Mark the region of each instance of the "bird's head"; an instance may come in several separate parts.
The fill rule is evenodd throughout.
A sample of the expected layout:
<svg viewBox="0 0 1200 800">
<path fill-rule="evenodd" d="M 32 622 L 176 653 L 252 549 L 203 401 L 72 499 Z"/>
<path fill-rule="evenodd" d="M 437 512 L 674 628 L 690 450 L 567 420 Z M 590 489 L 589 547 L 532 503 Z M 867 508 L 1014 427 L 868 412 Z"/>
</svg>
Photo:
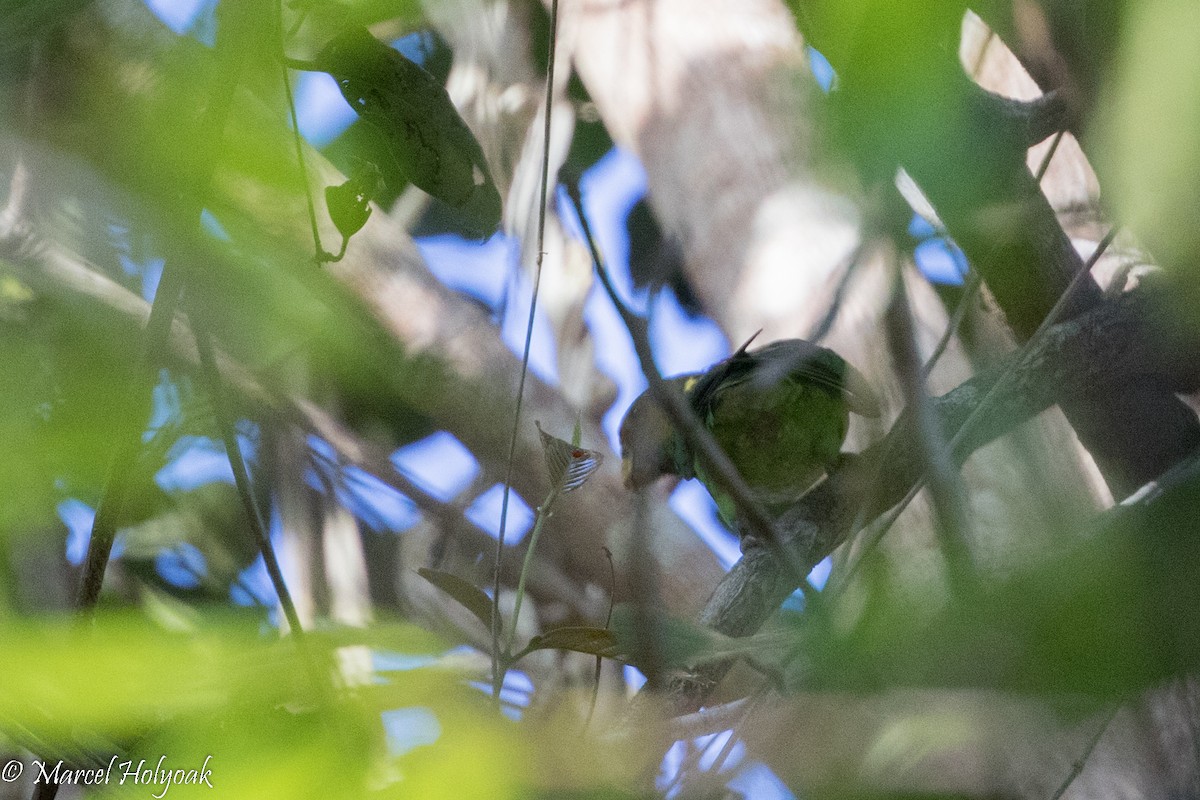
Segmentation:
<svg viewBox="0 0 1200 800">
<path fill-rule="evenodd" d="M 669 418 L 648 389 L 640 395 L 629 408 L 621 424 L 619 434 L 622 457 L 622 476 L 626 488 L 633 490 L 641 489 L 665 474 L 681 474 L 687 471 L 687 465 L 679 463 L 684 459 L 682 444 Z M 670 380 L 683 392 L 696 380 L 694 375 Z"/>
</svg>

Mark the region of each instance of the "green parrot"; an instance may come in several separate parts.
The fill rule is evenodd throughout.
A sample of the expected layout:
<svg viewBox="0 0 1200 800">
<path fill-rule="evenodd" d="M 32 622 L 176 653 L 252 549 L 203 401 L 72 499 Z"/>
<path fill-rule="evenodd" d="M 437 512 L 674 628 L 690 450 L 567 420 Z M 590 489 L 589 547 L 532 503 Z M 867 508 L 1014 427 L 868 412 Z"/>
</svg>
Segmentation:
<svg viewBox="0 0 1200 800">
<path fill-rule="evenodd" d="M 798 339 L 777 341 L 750 352 L 748 342 L 730 357 L 703 372 L 669 379 L 681 389 L 690 405 L 769 513 L 776 516 L 796 501 L 837 462 L 848 427 L 850 411 L 871 418 L 880 414 L 879 401 L 866 379 L 832 350 Z M 689 449 L 648 390 L 633 402 L 619 429 L 625 487 L 638 490 L 665 474 L 699 478 L 713 497 L 723 520 L 734 529 L 736 507 L 731 497 L 710 480 L 698 458 Z"/>
</svg>

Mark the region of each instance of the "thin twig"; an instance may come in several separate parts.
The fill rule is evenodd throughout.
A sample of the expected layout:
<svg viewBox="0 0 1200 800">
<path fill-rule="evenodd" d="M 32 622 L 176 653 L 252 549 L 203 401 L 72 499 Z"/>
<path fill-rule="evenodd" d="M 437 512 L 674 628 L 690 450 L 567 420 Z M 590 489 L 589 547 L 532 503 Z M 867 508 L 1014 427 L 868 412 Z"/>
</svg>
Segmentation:
<svg viewBox="0 0 1200 800">
<path fill-rule="evenodd" d="M 595 665 L 592 692 L 587 715 L 584 724 L 585 729 L 590 726 L 597 704 L 599 692 L 603 657 L 598 654 L 595 659 Z M 615 568 L 612 553 L 607 547 L 602 547 L 608 563 L 610 574 L 609 605 L 604 628 L 608 629 L 611 625 L 615 600 Z"/>
<path fill-rule="evenodd" d="M 1071 769 L 1049 800 L 1060 800 L 1067 790 L 1081 773 L 1087 761 L 1097 746 L 1103 735 L 1108 729 L 1119 710 L 1121 706 L 1117 704 L 1111 709 L 1085 749 L 1072 765 Z"/>
<path fill-rule="evenodd" d="M 1044 177 L 1053 158 L 1057 150 L 1063 139 L 1065 132 L 1060 130 L 1056 133 L 1046 154 L 1043 158 L 1035 175 L 1035 181 L 1040 183 Z"/>
<path fill-rule="evenodd" d="M 219 430 L 235 479 L 235 484 L 249 523 L 263 558 L 269 576 L 291 630 L 298 637 L 303 634 L 300 620 L 284 578 L 270 538 L 267 523 L 253 496 L 253 490 L 237 438 L 235 422 L 224 400 L 220 375 L 216 365 L 211 339 L 207 331 L 194 322 L 195 336 L 201 367 L 213 405 Z"/>
<path fill-rule="evenodd" d="M 700 763 L 712 745 L 711 741 L 701 748 L 695 741 L 703 736 L 715 737 L 725 732 L 729 734 L 708 769 L 703 771 L 706 776 L 719 775 L 732 751 L 738 742 L 752 713 L 760 704 L 770 690 L 770 687 L 761 687 L 739 702 L 737 721 L 725 729 L 683 738 L 689 748 L 688 756 L 682 761 L 671 782 L 662 792 L 663 796 L 679 795 L 684 796 L 708 796 L 703 789 L 694 785 L 690 788 L 685 785 L 688 781 L 688 773 L 693 770 L 699 770 Z M 692 784 L 700 782 L 698 777 Z"/>
<path fill-rule="evenodd" d="M 992 398 L 996 395 L 1001 385 L 1013 377 L 1045 332 L 1056 323 L 1076 290 L 1088 279 L 1093 268 L 1120 230 L 1118 226 L 1113 226 L 1098 244 L 1095 250 L 1065 289 L 1029 339 L 1025 343 L 989 389 L 952 439 L 949 445 L 951 452 L 959 445 L 982 414 L 989 409 Z"/>
<path fill-rule="evenodd" d="M 933 369 L 944 353 L 953 337 L 960 327 L 967 314 L 970 310 L 982 287 L 982 276 L 978 271 L 973 269 L 968 271 L 962 294 L 956 306 L 940 339 L 931 353 L 921 371 L 921 382 L 926 382 Z"/>
<path fill-rule="evenodd" d="M 865 253 L 867 240 L 863 238 L 849 254 L 836 271 L 841 271 L 841 276 L 835 289 L 825 315 L 809 333 L 805 338 L 815 343 L 819 343 L 830 331 L 836 321 L 844 301 L 844 298 L 853 277 Z"/>
<path fill-rule="evenodd" d="M 966 584 L 974 574 L 969 546 L 969 517 L 961 477 L 951 460 L 942 429 L 933 411 L 925 384 L 911 308 L 902 272 L 894 257 L 894 250 L 889 250 L 894 276 L 892 295 L 885 317 L 889 342 L 906 397 L 906 405 L 916 414 L 918 436 L 934 511 L 934 527 L 947 563 L 951 587 L 961 596 L 965 596 Z"/>
<path fill-rule="evenodd" d="M 152 394 L 147 377 L 153 374 L 153 365 L 157 364 L 169 338 L 170 328 L 178 303 L 182 284 L 178 265 L 165 264 L 144 332 L 143 353 L 122 405 L 128 411 L 120 417 L 125 423 L 113 434 L 117 441 L 117 448 L 111 459 L 103 493 L 94 518 L 77 601 L 78 608 L 86 614 L 90 613 L 98 602 L 106 569 L 118 528 L 125 520 L 127 506 L 135 479 L 141 472 L 136 468 L 141 441 L 138 427 L 147 421 Z"/>
<path fill-rule="evenodd" d="M 545 97 L 545 116 L 543 134 L 542 172 L 539 195 L 536 268 L 523 348 L 521 368 L 516 398 L 503 487 L 499 527 L 496 543 L 492 603 L 492 651 L 493 697 L 499 704 L 502 684 L 500 640 L 502 624 L 499 605 L 501 588 L 503 552 L 512 479 L 519 436 L 524 389 L 527 377 L 544 257 L 544 238 L 548 188 L 551 177 L 549 173 L 550 145 L 556 53 L 558 10 L 558 0 L 553 0 L 551 4 L 549 35 L 549 50 Z"/>
<path fill-rule="evenodd" d="M 546 521 L 553 513 L 553 507 L 559 495 L 560 485 L 555 485 L 538 508 L 535 523 L 529 541 L 518 580 L 513 613 L 503 651 L 503 658 L 506 665 L 511 657 L 514 640 L 525 593 L 528 575 L 531 570 L 534 553 Z"/>
<path fill-rule="evenodd" d="M 308 219 L 315 249 L 314 258 L 319 263 L 339 260 L 341 256 L 335 256 L 326 252 L 321 243 L 315 207 L 304 154 L 304 146 L 299 129 L 298 117 L 289 75 L 289 60 L 286 54 L 286 45 L 283 24 L 282 0 L 276 0 L 276 14 L 279 61 L 282 82 L 290 117 L 297 160 L 304 189 Z M 344 255 L 346 244 L 345 239 L 341 250 Z"/>
</svg>

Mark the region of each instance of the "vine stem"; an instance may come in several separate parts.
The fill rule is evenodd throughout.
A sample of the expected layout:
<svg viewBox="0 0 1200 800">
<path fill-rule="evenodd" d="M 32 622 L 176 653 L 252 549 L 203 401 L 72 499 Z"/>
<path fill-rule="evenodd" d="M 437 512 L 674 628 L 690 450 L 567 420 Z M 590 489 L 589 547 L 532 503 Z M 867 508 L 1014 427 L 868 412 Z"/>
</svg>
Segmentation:
<svg viewBox="0 0 1200 800">
<path fill-rule="evenodd" d="M 1071 786 L 1081 773 L 1088 760 L 1121 708 L 1120 704 L 1116 704 L 1106 713 L 1102 723 L 1089 741 L 1086 748 L 1074 762 L 1070 770 L 1052 796 L 1050 800 L 1060 800 L 1067 790 Z"/>
<path fill-rule="evenodd" d="M 129 411 L 124 417 L 125 423 L 116 434 L 119 444 L 111 459 L 105 485 L 93 522 L 77 600 L 79 611 L 89 615 L 98 602 L 118 527 L 123 520 L 136 470 L 137 453 L 141 445 L 136 426 L 145 422 L 151 395 L 145 377 L 150 375 L 168 338 L 182 288 L 179 265 L 166 264 L 153 300 L 144 334 L 144 347 L 136 373 L 139 379 L 131 383 L 123 405 Z"/>
<path fill-rule="evenodd" d="M 318 263 L 340 260 L 340 256 L 336 257 L 326 252 L 321 243 L 314 201 L 303 150 L 303 143 L 299 129 L 298 117 L 288 71 L 291 60 L 287 57 L 283 24 L 282 0 L 276 0 L 276 11 L 278 47 L 280 59 L 280 71 L 291 123 L 294 145 L 305 196 L 307 215 L 315 250 L 314 257 Z M 346 242 L 343 242 L 342 254 L 344 254 Z"/>
<path fill-rule="evenodd" d="M 220 374 L 216 365 L 211 338 L 208 331 L 195 325 L 195 338 L 200 358 L 201 369 L 208 387 L 208 391 L 213 404 L 219 430 L 234 477 L 237 490 L 269 576 L 291 630 L 298 638 L 304 633 L 299 618 L 270 539 L 268 526 L 260 508 L 254 499 L 251 482 L 237 437 L 236 424 L 223 396 Z"/>
<path fill-rule="evenodd" d="M 500 644 L 502 623 L 499 604 L 501 589 L 503 556 L 512 479 L 520 427 L 524 390 L 527 378 L 533 332 L 544 259 L 544 242 L 549 176 L 550 143 L 556 54 L 558 11 L 558 0 L 552 0 L 549 33 L 549 50 L 545 98 L 545 114 L 543 134 L 542 173 L 539 195 L 537 238 L 537 254 L 534 283 L 525 333 L 520 374 L 516 397 L 503 486 L 499 526 L 496 543 L 493 579 L 492 612 L 492 658 L 493 698 L 498 705 L 503 679 Z"/>
<path fill-rule="evenodd" d="M 559 487 L 555 486 L 550 492 L 543 503 L 538 509 L 535 522 L 519 576 L 515 599 L 513 615 L 510 623 L 503 654 L 505 662 L 511 657 L 513 643 L 515 638 L 517 625 L 524 597 L 527 578 L 532 566 L 533 556 L 545 522 L 553 514 L 553 506 L 560 494 Z M 501 674 L 501 684 L 504 678 Z"/>
</svg>

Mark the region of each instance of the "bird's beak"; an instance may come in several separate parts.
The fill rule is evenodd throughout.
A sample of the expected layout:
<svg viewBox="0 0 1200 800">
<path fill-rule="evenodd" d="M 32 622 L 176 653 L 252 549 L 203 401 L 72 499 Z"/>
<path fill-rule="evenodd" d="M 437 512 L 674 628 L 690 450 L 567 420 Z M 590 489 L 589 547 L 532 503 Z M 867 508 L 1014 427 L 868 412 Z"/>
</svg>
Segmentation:
<svg viewBox="0 0 1200 800">
<path fill-rule="evenodd" d="M 635 488 L 633 484 L 633 461 L 632 457 L 628 455 L 624 455 L 622 459 L 622 478 L 625 488 L 631 490 Z"/>
</svg>

